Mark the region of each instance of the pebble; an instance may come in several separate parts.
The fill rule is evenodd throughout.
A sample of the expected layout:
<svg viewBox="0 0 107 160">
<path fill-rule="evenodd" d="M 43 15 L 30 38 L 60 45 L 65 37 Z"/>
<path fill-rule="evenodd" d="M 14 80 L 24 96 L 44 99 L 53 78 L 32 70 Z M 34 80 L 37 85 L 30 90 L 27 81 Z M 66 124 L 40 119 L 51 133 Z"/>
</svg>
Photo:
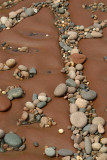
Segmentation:
<svg viewBox="0 0 107 160">
<path fill-rule="evenodd" d="M 86 59 L 86 56 L 82 54 L 75 53 L 71 55 L 71 58 L 74 63 L 79 64 L 84 63 Z"/>
<path fill-rule="evenodd" d="M 22 97 L 23 93 L 24 93 L 22 89 L 23 88 L 12 88 L 14 89 L 10 89 L 7 94 L 8 94 L 8 98 L 11 100 L 14 98 L 18 98 Z"/>
<path fill-rule="evenodd" d="M 16 63 L 15 59 L 9 59 L 6 61 L 6 65 L 10 68 L 14 67 Z"/>
<path fill-rule="evenodd" d="M 63 157 L 62 160 L 70 160 L 72 158 L 69 156 L 65 156 L 67 157 Z"/>
<path fill-rule="evenodd" d="M 74 104 L 70 103 L 70 112 L 71 114 L 77 112 L 78 110 L 78 108 L 76 104 Z"/>
<path fill-rule="evenodd" d="M 107 138 L 102 138 L 101 141 L 102 144 L 106 145 L 107 143 Z"/>
<path fill-rule="evenodd" d="M 11 102 L 10 101 L 6 96 L 0 95 L 0 112 L 3 112 L 9 110 L 11 107 Z"/>
<path fill-rule="evenodd" d="M 76 75 L 76 73 L 72 70 L 69 71 L 69 76 L 71 79 L 75 79 Z"/>
<path fill-rule="evenodd" d="M 0 129 L 0 139 L 4 137 L 5 133 L 4 130 Z"/>
<path fill-rule="evenodd" d="M 97 129 L 98 131 L 98 126 L 96 124 L 92 124 L 89 129 L 89 132 L 92 134 L 96 133 Z"/>
<path fill-rule="evenodd" d="M 76 88 L 74 87 L 68 87 L 68 93 L 72 94 L 76 92 Z"/>
<path fill-rule="evenodd" d="M 37 74 L 37 72 L 35 68 L 33 66 L 29 71 L 30 74 Z"/>
<path fill-rule="evenodd" d="M 70 117 L 70 121 L 72 124 L 73 125 L 76 127 L 81 128 L 83 128 L 87 123 L 87 119 L 86 115 L 82 112 L 77 112 L 73 113 Z M 78 117 L 79 117 L 79 118 L 78 119 Z"/>
<path fill-rule="evenodd" d="M 49 120 L 48 119 L 47 117 L 42 117 L 41 120 L 41 124 L 46 125 L 47 125 Z"/>
<path fill-rule="evenodd" d="M 38 148 L 39 144 L 38 142 L 34 142 L 33 144 L 36 148 L 37 146 Z"/>
<path fill-rule="evenodd" d="M 75 144 L 80 144 L 82 141 L 82 136 L 78 134 L 77 134 L 74 139 L 74 144 L 77 143 Z"/>
<path fill-rule="evenodd" d="M 104 60 L 107 61 L 107 56 L 104 56 Z"/>
<path fill-rule="evenodd" d="M 101 144 L 99 143 L 93 143 L 92 145 L 92 149 L 95 151 L 99 151 L 101 147 Z"/>
<path fill-rule="evenodd" d="M 70 150 L 66 149 L 60 149 L 59 151 L 58 149 L 58 154 L 61 156 L 72 156 L 73 154 L 74 153 Z"/>
<path fill-rule="evenodd" d="M 21 117 L 22 120 L 26 120 L 28 117 L 28 113 L 25 111 L 23 111 L 23 113 Z"/>
<path fill-rule="evenodd" d="M 45 154 L 49 157 L 55 157 L 56 156 L 56 152 L 55 151 L 52 147 L 49 147 L 45 149 Z"/>
<path fill-rule="evenodd" d="M 99 151 L 99 152 L 106 153 L 107 153 L 107 148 L 104 144 L 104 146 L 102 146 L 100 150 Z"/>
<path fill-rule="evenodd" d="M 27 16 L 31 16 L 35 13 L 34 12 L 33 8 L 29 8 L 25 9 L 25 13 Z"/>
<path fill-rule="evenodd" d="M 94 31 L 92 31 L 91 35 L 93 36 L 91 37 L 97 38 L 101 38 L 103 36 L 102 33 Z"/>
<path fill-rule="evenodd" d="M 61 97 L 59 96 L 64 96 L 67 90 L 67 86 L 63 83 L 59 84 L 55 89 L 54 92 L 54 96 Z"/>
<path fill-rule="evenodd" d="M 1 19 L 1 23 L 4 24 L 5 24 L 8 19 L 8 17 L 2 16 Z"/>
<path fill-rule="evenodd" d="M 61 134 L 65 133 L 64 132 L 64 129 L 60 129 L 57 131 Z"/>
<path fill-rule="evenodd" d="M 46 101 L 47 101 L 47 97 L 46 96 L 38 95 L 38 99 L 43 102 Z"/>
<path fill-rule="evenodd" d="M 82 98 L 84 98 L 84 99 L 89 101 L 94 100 L 97 96 L 96 92 L 92 90 L 88 90 L 90 91 L 85 92 L 87 91 L 82 91 L 81 94 Z"/>
<path fill-rule="evenodd" d="M 17 134 L 13 133 L 7 133 L 4 138 L 5 143 L 9 145 L 11 147 L 12 147 L 16 148 L 21 146 L 22 144 L 22 140 L 21 139 Z"/>
<path fill-rule="evenodd" d="M 71 54 L 78 53 L 79 55 L 79 49 L 75 48 L 71 50 Z"/>
<path fill-rule="evenodd" d="M 78 98 L 75 103 L 78 107 L 79 108 L 86 108 L 88 104 L 88 101 L 85 100 L 81 98 Z"/>
<path fill-rule="evenodd" d="M 87 154 L 90 154 L 92 150 L 92 148 L 91 141 L 89 137 L 85 137 L 85 150 Z"/>
<path fill-rule="evenodd" d="M 26 144 L 23 144 L 23 145 L 19 147 L 19 149 L 20 151 L 24 151 L 26 148 Z"/>
<path fill-rule="evenodd" d="M 102 153 L 98 158 L 97 160 L 107 160 L 107 153 Z"/>
<path fill-rule="evenodd" d="M 41 108 L 45 107 L 47 103 L 45 102 L 39 102 L 37 105 L 37 107 L 41 109 Z"/>
<path fill-rule="evenodd" d="M 27 71 L 28 70 L 26 66 L 22 65 L 19 65 L 18 68 L 19 69 L 22 71 Z"/>
<path fill-rule="evenodd" d="M 66 81 L 66 85 L 70 87 L 76 87 L 76 85 L 75 81 L 71 79 L 67 79 Z"/>
<path fill-rule="evenodd" d="M 105 124 L 105 120 L 101 117 L 96 117 L 92 120 L 92 124 L 100 125 L 98 124 L 100 124 L 104 126 Z"/>
<path fill-rule="evenodd" d="M 83 70 L 83 65 L 81 64 L 77 64 L 76 66 L 76 70 L 80 71 Z"/>
<path fill-rule="evenodd" d="M 70 40 L 74 40 L 77 39 L 77 32 L 71 31 L 68 32 L 69 38 Z"/>
<path fill-rule="evenodd" d="M 9 13 L 9 18 L 11 19 L 16 17 L 17 15 L 17 13 L 13 11 Z"/>
<path fill-rule="evenodd" d="M 98 127 L 98 131 L 101 135 L 102 134 L 106 131 L 105 130 L 102 124 L 99 124 Z"/>
</svg>

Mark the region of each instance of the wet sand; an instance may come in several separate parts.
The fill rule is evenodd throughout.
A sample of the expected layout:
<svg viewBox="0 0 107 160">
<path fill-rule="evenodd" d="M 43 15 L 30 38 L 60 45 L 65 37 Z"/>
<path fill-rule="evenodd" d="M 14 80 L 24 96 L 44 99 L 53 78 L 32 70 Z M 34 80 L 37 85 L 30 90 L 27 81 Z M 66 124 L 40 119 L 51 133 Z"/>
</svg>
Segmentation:
<svg viewBox="0 0 107 160">
<path fill-rule="evenodd" d="M 0 128 L 2 128 L 6 131 L 14 131 L 22 137 L 26 137 L 27 141 L 26 140 L 27 148 L 24 152 L 9 152 L 2 154 L 0 154 L 0 158 L 4 160 L 16 160 L 20 158 L 20 160 L 24 159 L 28 160 L 30 158 L 31 160 L 38 159 L 38 160 L 51 159 L 42 155 L 45 145 L 56 146 L 58 149 L 63 148 L 72 149 L 74 152 L 73 143 L 70 138 L 72 133 L 68 129 L 67 131 L 67 126 L 70 124 L 69 119 L 69 106 L 67 101 L 62 98 L 56 98 L 53 96 L 53 92 L 56 85 L 62 82 L 65 82 L 66 76 L 62 73 L 60 71 L 64 65 L 60 53 L 60 49 L 58 43 L 58 31 L 54 24 L 54 17 L 52 13 L 48 8 L 43 8 L 37 15 L 28 18 L 24 20 L 10 30 L 6 30 L 0 33 L 0 43 L 5 42 L 15 46 L 25 46 L 32 47 L 39 50 L 39 52 L 27 53 L 15 53 L 4 51 L 0 49 L 0 59 L 2 63 L 9 58 L 15 58 L 17 62 L 17 66 L 12 69 L 8 71 L 0 72 L 1 82 L 0 87 L 5 89 L 9 85 L 14 85 L 19 84 L 24 89 L 26 93 L 25 97 L 21 99 L 13 100 L 11 109 L 5 113 L 0 113 Z M 88 59 L 84 66 L 85 67 L 84 71 L 90 83 L 90 87 L 95 90 L 98 94 L 98 98 L 94 102 L 98 115 L 101 115 L 106 121 L 106 113 L 104 109 L 106 105 L 107 78 L 106 66 L 106 62 L 104 62 L 103 58 L 106 54 L 107 46 L 106 47 L 107 28 L 104 31 L 104 37 L 101 39 L 91 40 L 84 40 L 80 41 L 80 49 L 82 50 L 83 54 L 87 55 Z M 50 128 L 40 128 L 38 124 L 34 124 L 29 126 L 16 126 L 16 121 L 20 118 L 25 102 L 31 100 L 33 93 L 39 93 L 42 92 L 46 92 L 48 96 L 52 97 L 52 101 L 44 108 L 44 113 L 48 116 L 53 118 L 57 123 L 57 125 Z M 88 26 L 92 24 L 92 21 L 89 15 L 89 11 L 81 9 L 81 5 L 85 2 L 85 0 L 81 2 L 80 0 L 76 4 L 75 0 L 71 0 L 70 3 L 69 9 L 71 16 L 71 20 L 77 24 L 82 24 Z M 36 68 L 38 73 L 34 78 L 27 80 L 21 81 L 17 80 L 12 76 L 15 68 L 20 64 L 23 64 L 29 68 L 32 67 Z M 21 8 L 23 6 L 30 7 L 31 3 L 37 1 L 29 0 L 26 4 L 26 0 L 21 2 L 15 6 L 8 10 L 1 12 L 0 16 L 7 15 L 8 12 Z M 42 38 L 31 37 L 27 35 L 32 32 L 36 32 L 40 33 L 49 34 L 49 37 Z M 66 131 L 62 136 L 58 132 L 58 128 L 62 128 Z M 34 141 L 38 141 L 40 145 L 38 148 L 34 148 L 33 143 Z M 52 158 L 55 159 L 62 159 L 59 157 L 57 158 Z M 48 71 L 52 71 L 49 75 Z M 103 14 L 106 15 L 102 12 L 101 19 Z M 102 18 L 106 19 L 105 17 Z"/>
</svg>

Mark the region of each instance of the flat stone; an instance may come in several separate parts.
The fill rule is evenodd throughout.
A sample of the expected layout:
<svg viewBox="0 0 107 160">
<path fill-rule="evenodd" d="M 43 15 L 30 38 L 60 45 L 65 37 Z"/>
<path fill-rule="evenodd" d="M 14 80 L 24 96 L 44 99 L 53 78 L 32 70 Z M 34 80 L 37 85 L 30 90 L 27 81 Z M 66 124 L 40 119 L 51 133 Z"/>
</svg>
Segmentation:
<svg viewBox="0 0 107 160">
<path fill-rule="evenodd" d="M 31 16 L 35 13 L 34 12 L 33 8 L 27 8 L 25 11 L 25 12 L 27 16 Z"/>
<path fill-rule="evenodd" d="M 11 107 L 11 102 L 10 101 L 6 96 L 0 95 L 0 112 L 3 112 L 9 110 Z"/>
<path fill-rule="evenodd" d="M 35 93 L 34 92 L 32 99 L 32 101 L 36 100 L 38 97 L 39 96 Z"/>
<path fill-rule="evenodd" d="M 27 71 L 28 70 L 26 66 L 22 65 L 19 65 L 18 68 L 19 69 L 22 71 Z"/>
<path fill-rule="evenodd" d="M 82 140 L 82 136 L 78 134 L 77 134 L 74 139 L 74 144 L 77 143 L 75 144 L 80 144 L 80 143 Z"/>
<path fill-rule="evenodd" d="M 82 91 L 81 94 L 82 98 L 84 98 L 84 99 L 89 101 L 94 100 L 97 96 L 96 92 L 92 90 L 88 90 L 90 91 L 85 92 L 87 91 Z"/>
<path fill-rule="evenodd" d="M 45 102 L 39 102 L 37 105 L 37 107 L 41 109 L 41 108 L 45 107 L 47 103 Z"/>
<path fill-rule="evenodd" d="M 71 79 L 67 79 L 66 81 L 66 85 L 70 87 L 76 87 L 76 85 L 75 81 Z"/>
<path fill-rule="evenodd" d="M 91 141 L 89 137 L 85 137 L 85 150 L 87 154 L 90 154 L 92 150 L 92 148 Z"/>
<path fill-rule="evenodd" d="M 73 125 L 76 127 L 81 128 L 83 128 L 87 123 L 87 119 L 86 115 L 82 112 L 77 112 L 73 113 L 70 117 L 70 121 L 72 124 Z M 78 117 L 79 117 L 79 118 L 78 119 Z"/>
<path fill-rule="evenodd" d="M 9 133 L 5 135 L 4 139 L 5 143 L 9 145 L 11 147 L 17 148 L 21 146 L 22 144 L 22 140 L 21 139 L 17 134 L 13 133 Z"/>
<path fill-rule="evenodd" d="M 45 154 L 49 157 L 55 157 L 56 153 L 56 151 L 51 147 L 49 147 L 45 149 Z"/>
<path fill-rule="evenodd" d="M 84 63 L 86 59 L 86 55 L 75 53 L 71 55 L 71 59 L 74 63 L 79 64 Z"/>
<path fill-rule="evenodd" d="M 75 79 L 76 75 L 76 73 L 72 70 L 69 71 L 69 76 L 71 79 Z"/>
<path fill-rule="evenodd" d="M 98 124 L 100 124 L 104 126 L 105 124 L 105 120 L 101 117 L 96 117 L 92 120 L 92 124 L 100 125 Z"/>
<path fill-rule="evenodd" d="M 73 154 L 74 153 L 70 150 L 66 149 L 60 149 L 59 151 L 58 149 L 58 154 L 61 156 L 72 156 Z"/>
<path fill-rule="evenodd" d="M 10 89 L 7 94 L 9 99 L 11 100 L 15 98 L 19 98 L 22 97 L 23 93 L 24 93 L 22 89 L 23 88 L 12 88 L 14 89 Z"/>
<path fill-rule="evenodd" d="M 81 98 L 78 98 L 75 103 L 78 107 L 79 108 L 86 108 L 88 104 L 88 101 L 85 100 Z"/>
<path fill-rule="evenodd" d="M 93 30 L 91 34 L 93 38 L 101 38 L 103 36 L 102 33 L 94 31 Z"/>
<path fill-rule="evenodd" d="M 67 90 L 67 86 L 63 83 L 60 84 L 56 87 L 54 91 L 54 95 L 58 97 L 63 96 L 65 94 Z"/>
<path fill-rule="evenodd" d="M 71 114 L 77 112 L 78 110 L 78 108 L 76 104 L 74 104 L 70 103 L 70 112 Z"/>
</svg>

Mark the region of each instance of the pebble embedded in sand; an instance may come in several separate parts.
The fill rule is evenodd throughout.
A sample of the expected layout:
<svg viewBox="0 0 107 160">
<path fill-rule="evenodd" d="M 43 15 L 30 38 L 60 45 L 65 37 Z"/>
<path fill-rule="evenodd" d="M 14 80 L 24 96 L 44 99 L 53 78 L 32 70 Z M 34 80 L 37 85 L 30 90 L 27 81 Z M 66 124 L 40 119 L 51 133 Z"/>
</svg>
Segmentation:
<svg viewBox="0 0 107 160">
<path fill-rule="evenodd" d="M 5 96 L 1 95 L 0 95 L 0 112 L 3 112 L 8 110 L 9 108 L 10 110 L 11 104 L 10 100 Z"/>
<path fill-rule="evenodd" d="M 64 132 L 64 129 L 60 129 L 57 131 L 61 134 L 65 133 Z"/>
<path fill-rule="evenodd" d="M 82 54 L 75 53 L 71 55 L 71 58 L 74 63 L 79 64 L 84 63 L 86 59 L 86 56 Z"/>
<path fill-rule="evenodd" d="M 60 84 L 56 87 L 54 91 L 54 95 L 59 97 L 64 95 L 66 93 L 67 89 L 66 85 L 63 83 Z"/>
<path fill-rule="evenodd" d="M 14 59 L 9 59 L 6 61 L 6 65 L 11 68 L 15 66 L 16 62 L 16 60 Z"/>
</svg>

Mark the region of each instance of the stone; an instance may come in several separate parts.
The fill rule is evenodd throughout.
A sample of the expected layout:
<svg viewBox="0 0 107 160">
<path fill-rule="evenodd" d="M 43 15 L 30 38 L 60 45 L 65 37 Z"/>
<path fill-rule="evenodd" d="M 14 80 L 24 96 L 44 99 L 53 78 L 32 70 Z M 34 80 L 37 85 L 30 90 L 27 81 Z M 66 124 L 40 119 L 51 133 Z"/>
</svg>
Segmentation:
<svg viewBox="0 0 107 160">
<path fill-rule="evenodd" d="M 105 120 L 101 117 L 96 117 L 92 120 L 92 124 L 100 125 L 98 124 L 100 124 L 104 126 L 105 124 Z"/>
<path fill-rule="evenodd" d="M 66 156 L 61 159 L 63 160 L 70 160 L 71 159 L 70 156 Z"/>
<path fill-rule="evenodd" d="M 33 103 L 35 106 L 40 102 L 39 99 L 35 99 L 33 102 Z"/>
<path fill-rule="evenodd" d="M 9 110 L 11 107 L 11 103 L 9 99 L 5 96 L 4 95 L 0 95 L 0 112 L 3 112 Z"/>
<path fill-rule="evenodd" d="M 14 67 L 16 63 L 15 59 L 9 59 L 6 61 L 6 65 L 10 68 Z"/>
<path fill-rule="evenodd" d="M 47 101 L 47 97 L 46 96 L 38 95 L 38 97 L 39 101 L 43 102 Z"/>
<path fill-rule="evenodd" d="M 77 143 L 75 144 L 80 144 L 82 141 L 82 136 L 78 134 L 77 134 L 74 139 L 74 144 Z"/>
<path fill-rule="evenodd" d="M 4 137 L 5 133 L 4 130 L 0 129 L 0 139 Z"/>
<path fill-rule="evenodd" d="M 80 71 L 83 70 L 83 65 L 81 64 L 77 64 L 76 66 L 76 70 Z"/>
<path fill-rule="evenodd" d="M 57 131 L 61 134 L 65 133 L 64 132 L 64 129 L 60 129 Z"/>
<path fill-rule="evenodd" d="M 78 108 L 76 104 L 74 104 L 70 103 L 70 112 L 71 114 L 77 112 L 78 110 Z"/>
<path fill-rule="evenodd" d="M 5 22 L 5 26 L 8 28 L 11 28 L 12 26 L 11 22 L 8 20 Z"/>
<path fill-rule="evenodd" d="M 93 143 L 92 145 L 92 149 L 95 151 L 99 151 L 101 147 L 101 144 L 99 143 Z"/>
<path fill-rule="evenodd" d="M 35 68 L 33 66 L 29 71 L 30 74 L 37 74 L 37 72 Z"/>
<path fill-rule="evenodd" d="M 107 61 L 107 56 L 104 56 L 104 60 Z"/>
<path fill-rule="evenodd" d="M 21 139 L 17 134 L 13 133 L 7 133 L 4 138 L 5 143 L 9 145 L 10 147 L 17 148 L 21 146 L 22 144 L 22 140 Z"/>
<path fill-rule="evenodd" d="M 73 126 L 80 128 L 83 128 L 87 123 L 87 119 L 86 115 L 82 112 L 77 112 L 73 113 L 70 117 L 70 122 L 71 122 Z M 78 119 L 78 117 L 79 117 L 79 118 Z"/>
<path fill-rule="evenodd" d="M 93 38 L 101 38 L 103 36 L 102 33 L 94 31 L 93 30 L 91 34 Z"/>
<path fill-rule="evenodd" d="M 107 138 L 102 138 L 101 141 L 102 144 L 106 145 L 107 143 Z"/>
<path fill-rule="evenodd" d="M 88 101 L 85 100 L 81 98 L 78 98 L 75 103 L 78 107 L 79 108 L 86 108 L 88 104 Z"/>
<path fill-rule="evenodd" d="M 95 23 L 92 25 L 96 28 L 102 29 L 101 28 L 101 24 Z"/>
<path fill-rule="evenodd" d="M 10 89 L 7 94 L 9 99 L 11 100 L 15 98 L 21 98 L 24 92 L 23 92 L 22 88 L 12 88 L 14 89 Z"/>
<path fill-rule="evenodd" d="M 23 145 L 19 147 L 19 149 L 20 151 L 24 151 L 26 148 L 26 144 L 23 144 Z"/>
<path fill-rule="evenodd" d="M 34 142 L 33 144 L 36 148 L 37 146 L 38 148 L 39 144 L 38 142 Z"/>
<path fill-rule="evenodd" d="M 59 151 L 58 149 L 58 154 L 61 156 L 72 156 L 73 154 L 74 153 L 70 150 L 66 149 L 60 149 Z"/>
<path fill-rule="evenodd" d="M 102 134 L 106 131 L 105 130 L 102 124 L 99 124 L 98 127 L 98 131 L 101 135 Z"/>
<path fill-rule="evenodd" d="M 22 65 L 20 65 L 19 64 L 18 69 L 22 71 L 27 71 L 28 70 L 26 66 Z"/>
<path fill-rule="evenodd" d="M 59 96 L 64 96 L 67 90 L 67 86 L 63 83 L 59 84 L 55 89 L 54 92 L 54 96 L 61 97 Z"/>
<path fill-rule="evenodd" d="M 78 53 L 79 55 L 79 49 L 75 48 L 71 50 L 71 54 Z"/>
<path fill-rule="evenodd" d="M 72 70 L 69 71 L 69 76 L 71 79 L 75 79 L 76 75 L 76 73 Z"/>
<path fill-rule="evenodd" d="M 93 160 L 93 158 L 92 157 L 88 157 L 88 158 L 85 159 L 87 160 Z"/>
<path fill-rule="evenodd" d="M 91 154 L 92 148 L 91 141 L 89 137 L 85 137 L 85 150 L 87 154 Z"/>
<path fill-rule="evenodd" d="M 107 152 L 107 148 L 104 144 L 99 151 L 99 152 L 106 153 Z"/>
<path fill-rule="evenodd" d="M 34 109 L 35 107 L 35 105 L 31 102 L 29 101 L 25 103 L 25 106 L 29 109 Z"/>
<path fill-rule="evenodd" d="M 71 79 L 67 79 L 66 81 L 66 85 L 70 87 L 76 87 L 76 85 L 75 81 Z"/>
<path fill-rule="evenodd" d="M 34 92 L 32 99 L 33 102 L 35 100 L 38 99 L 38 95 L 35 93 Z"/>
<path fill-rule="evenodd" d="M 4 24 L 5 24 L 8 19 L 8 17 L 2 16 L 1 19 L 1 23 Z"/>
<path fill-rule="evenodd" d="M 64 14 L 65 12 L 65 10 L 63 8 L 59 8 L 59 12 L 60 14 Z"/>
<path fill-rule="evenodd" d="M 85 144 L 83 140 L 79 145 L 80 148 L 83 149 L 85 148 Z"/>
<path fill-rule="evenodd" d="M 86 125 L 83 129 L 83 132 L 89 131 L 89 129 L 91 125 L 90 124 Z"/>
<path fill-rule="evenodd" d="M 28 113 L 25 111 L 23 111 L 23 113 L 21 117 L 22 120 L 26 120 L 28 117 Z"/>
<path fill-rule="evenodd" d="M 49 157 L 55 157 L 56 155 L 56 151 L 51 147 L 49 147 L 45 149 L 45 154 Z"/>
<path fill-rule="evenodd" d="M 29 76 L 29 72 L 25 71 L 21 71 L 21 77 L 28 78 Z"/>
<path fill-rule="evenodd" d="M 0 70 L 3 70 L 4 64 L 2 63 L 0 63 Z"/>
<path fill-rule="evenodd" d="M 96 92 L 92 90 L 88 90 L 90 91 L 85 92 L 87 91 L 82 91 L 81 94 L 82 98 L 84 98 L 86 100 L 90 101 L 94 100 L 97 96 Z"/>
<path fill-rule="evenodd" d="M 77 39 L 77 35 L 78 37 L 77 32 L 71 31 L 69 31 L 68 34 L 69 35 L 68 39 L 73 40 Z"/>
<path fill-rule="evenodd" d="M 17 15 L 17 13 L 13 11 L 9 13 L 9 18 L 11 18 L 11 19 L 16 17 Z"/>
<path fill-rule="evenodd" d="M 107 153 L 102 153 L 98 158 L 97 160 L 107 160 Z"/>
<path fill-rule="evenodd" d="M 75 53 L 71 55 L 71 60 L 76 64 L 80 64 L 85 62 L 86 58 L 86 56 L 82 54 Z"/>
<path fill-rule="evenodd" d="M 68 93 L 72 94 L 76 92 L 76 88 L 74 87 L 68 87 Z"/>
<path fill-rule="evenodd" d="M 35 13 L 34 12 L 33 8 L 28 8 L 25 10 L 25 14 L 28 16 L 31 16 Z"/>
<path fill-rule="evenodd" d="M 45 102 L 39 102 L 37 105 L 37 107 L 41 109 L 41 108 L 45 107 L 47 103 Z"/>
<path fill-rule="evenodd" d="M 89 132 L 92 134 L 96 133 L 97 129 L 98 131 L 98 126 L 96 124 L 92 124 L 89 129 Z"/>
</svg>

